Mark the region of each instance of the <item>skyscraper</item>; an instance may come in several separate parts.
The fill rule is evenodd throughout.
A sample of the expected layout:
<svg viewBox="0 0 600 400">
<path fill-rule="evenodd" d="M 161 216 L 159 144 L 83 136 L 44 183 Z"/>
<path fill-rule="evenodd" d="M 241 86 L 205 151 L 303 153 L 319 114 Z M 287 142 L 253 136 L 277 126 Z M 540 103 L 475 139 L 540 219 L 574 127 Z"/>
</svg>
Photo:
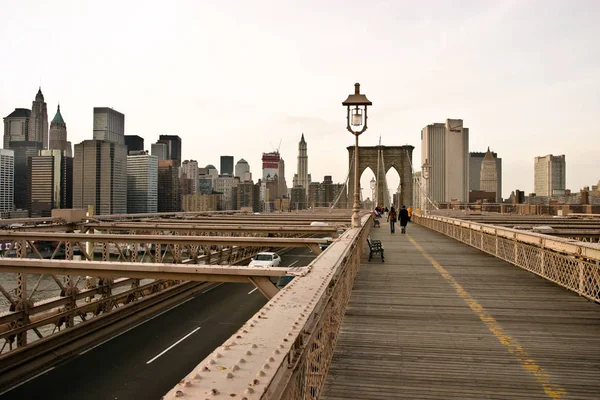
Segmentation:
<svg viewBox="0 0 600 400">
<path fill-rule="evenodd" d="M 20 141 L 16 142 L 10 142 L 10 147 L 14 152 L 14 203 L 16 209 L 29 210 L 30 212 L 30 199 L 31 179 L 29 165 L 32 157 L 37 156 L 42 148 L 42 142 L 32 141 Z"/>
<path fill-rule="evenodd" d="M 488 150 L 485 155 L 481 165 L 480 182 L 480 190 L 487 192 L 494 192 L 496 195 L 496 200 L 498 203 L 498 176 L 496 162 L 488 146 Z"/>
<path fill-rule="evenodd" d="M 158 211 L 158 157 L 150 155 L 143 151 L 133 151 L 127 157 L 127 213 L 154 213 Z"/>
<path fill-rule="evenodd" d="M 423 128 L 421 134 L 421 143 L 422 153 L 421 160 L 427 160 L 431 167 L 427 183 L 428 187 L 427 192 L 432 201 L 443 202 L 459 201 L 468 202 L 469 178 L 469 129 L 463 126 L 463 121 L 459 119 L 447 119 L 445 123 L 434 123 Z"/>
<path fill-rule="evenodd" d="M 31 212 L 31 217 L 50 217 L 53 209 L 68 208 L 72 208 L 72 188 L 73 166 L 73 158 L 65 155 L 63 150 L 42 150 L 38 156 L 31 157 L 29 167 L 31 182 L 30 196 Z"/>
<path fill-rule="evenodd" d="M 534 162 L 534 189 L 537 196 L 544 196 L 563 195 L 566 188 L 566 164 L 565 155 L 554 156 L 551 154 L 540 157 L 535 157 Z"/>
<path fill-rule="evenodd" d="M 198 181 L 199 173 L 198 162 L 195 160 L 185 160 L 181 165 L 179 174 L 181 178 L 189 179 L 191 186 L 189 191 L 192 193 L 198 193 Z"/>
<path fill-rule="evenodd" d="M 158 212 L 179 212 L 182 208 L 179 184 L 178 164 L 177 160 L 158 160 L 158 186 L 160 189 L 158 192 Z"/>
<path fill-rule="evenodd" d="M 232 156 L 221 156 L 220 159 L 220 174 L 225 176 L 225 175 L 234 177 L 233 176 L 234 169 L 234 157 Z"/>
<path fill-rule="evenodd" d="M 3 119 L 4 121 L 4 128 L 3 149 L 10 149 L 10 141 L 27 141 L 28 139 L 29 119 L 30 121 L 31 110 L 22 108 L 16 108 L 13 112 Z"/>
<path fill-rule="evenodd" d="M 166 159 L 176 161 L 175 166 L 178 167 L 180 166 L 182 159 L 182 154 L 181 150 L 182 142 L 180 137 L 176 135 L 160 135 L 157 143 L 163 143 L 167 145 L 167 154 Z"/>
<path fill-rule="evenodd" d="M 73 208 L 87 208 L 89 204 L 94 206 L 96 215 L 119 214 L 127 212 L 127 149 L 125 145 L 110 141 L 96 140 L 87 140 L 75 145 L 75 152 L 73 174 Z"/>
<path fill-rule="evenodd" d="M 272 179 L 279 174 L 280 159 L 281 159 L 279 152 L 271 152 L 269 153 L 263 153 L 262 158 L 262 180 L 264 181 L 268 179 Z"/>
<path fill-rule="evenodd" d="M 160 143 L 156 142 L 158 143 L 151 144 L 151 155 L 156 156 L 160 162 L 161 159 L 162 160 L 167 160 L 168 158 L 168 147 L 166 143 Z"/>
<path fill-rule="evenodd" d="M 124 114 L 121 113 L 111 108 L 103 107 L 95 107 L 93 110 L 93 140 L 102 140 L 121 144 L 125 144 L 124 133 Z"/>
<path fill-rule="evenodd" d="M 14 204 L 14 150 L 0 149 L 0 217 L 2 212 L 12 211 Z"/>
<path fill-rule="evenodd" d="M 235 166 L 235 175 L 233 176 L 240 178 L 243 182 L 244 173 L 249 172 L 250 172 L 250 167 L 248 163 L 245 159 L 241 158 L 243 159 L 238 160 L 238 161 Z"/>
<path fill-rule="evenodd" d="M 308 165 L 307 144 L 305 140 L 303 133 L 299 142 L 298 151 L 297 180 L 295 186 L 303 187 L 308 194 L 309 179 L 308 178 Z"/>
<path fill-rule="evenodd" d="M 144 139 L 141 137 L 137 135 L 126 135 L 124 136 L 125 144 L 127 146 L 128 154 L 129 152 L 140 151 L 144 151 Z"/>
<path fill-rule="evenodd" d="M 28 130 L 28 141 L 33 142 L 38 142 L 42 144 L 42 149 L 48 149 L 48 121 L 47 106 L 40 88 L 37 93 L 35 99 L 32 103 L 32 107 Z"/>
<path fill-rule="evenodd" d="M 67 131 L 66 124 L 64 120 L 60 111 L 60 105 L 58 105 L 57 111 L 50 125 L 49 138 L 49 142 L 48 149 L 53 150 L 61 150 L 65 156 L 72 157 L 72 151 L 71 142 L 67 141 Z"/>
<path fill-rule="evenodd" d="M 478 191 L 483 190 L 481 187 L 481 182 L 482 164 L 487 152 L 469 152 L 469 191 Z M 502 202 L 502 158 L 499 158 L 497 153 L 491 151 L 491 155 L 496 163 L 497 186 L 495 191 L 496 193 L 496 202 Z"/>
</svg>

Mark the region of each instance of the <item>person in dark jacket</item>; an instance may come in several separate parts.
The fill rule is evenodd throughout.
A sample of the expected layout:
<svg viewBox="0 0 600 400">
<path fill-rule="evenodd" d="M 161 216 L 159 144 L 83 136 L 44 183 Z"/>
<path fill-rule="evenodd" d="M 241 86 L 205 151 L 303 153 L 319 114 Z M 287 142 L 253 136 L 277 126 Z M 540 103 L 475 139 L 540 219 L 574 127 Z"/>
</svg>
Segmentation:
<svg viewBox="0 0 600 400">
<path fill-rule="evenodd" d="M 409 220 L 409 216 L 408 211 L 405 206 L 404 204 L 401 209 L 399 211 L 399 219 L 401 227 L 401 233 L 404 234 L 406 233 L 406 227 Z"/>
<path fill-rule="evenodd" d="M 388 215 L 387 219 L 390 224 L 390 231 L 392 234 L 395 233 L 395 225 L 397 217 L 396 211 L 395 210 L 393 206 L 392 206 L 388 213 Z"/>
</svg>

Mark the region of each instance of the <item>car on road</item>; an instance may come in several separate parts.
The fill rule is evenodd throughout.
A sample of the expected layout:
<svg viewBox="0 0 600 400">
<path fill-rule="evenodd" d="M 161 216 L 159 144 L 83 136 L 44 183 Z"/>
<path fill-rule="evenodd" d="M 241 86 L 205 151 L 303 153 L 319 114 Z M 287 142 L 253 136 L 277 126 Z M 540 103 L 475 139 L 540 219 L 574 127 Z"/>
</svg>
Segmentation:
<svg viewBox="0 0 600 400">
<path fill-rule="evenodd" d="M 281 257 L 277 253 L 273 252 L 260 252 L 253 257 L 249 263 L 249 267 L 278 267 L 281 262 Z"/>
</svg>

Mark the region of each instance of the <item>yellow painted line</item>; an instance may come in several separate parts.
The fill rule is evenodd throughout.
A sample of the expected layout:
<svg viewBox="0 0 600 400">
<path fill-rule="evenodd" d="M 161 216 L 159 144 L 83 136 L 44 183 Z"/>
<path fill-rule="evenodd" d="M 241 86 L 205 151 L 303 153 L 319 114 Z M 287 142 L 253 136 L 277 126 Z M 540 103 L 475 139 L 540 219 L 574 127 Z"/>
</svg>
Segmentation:
<svg viewBox="0 0 600 400">
<path fill-rule="evenodd" d="M 527 353 L 524 348 L 517 343 L 516 340 L 503 330 L 497 322 L 457 281 L 418 244 L 415 240 L 408 236 L 409 241 L 414 245 L 442 276 L 450 282 L 460 296 L 474 312 L 478 315 L 480 319 L 497 338 L 501 343 L 507 347 L 509 352 L 518 358 L 524 369 L 532 374 L 536 380 L 543 388 L 545 393 L 552 399 L 557 400 L 568 393 L 558 385 L 550 383 L 549 376 Z"/>
</svg>

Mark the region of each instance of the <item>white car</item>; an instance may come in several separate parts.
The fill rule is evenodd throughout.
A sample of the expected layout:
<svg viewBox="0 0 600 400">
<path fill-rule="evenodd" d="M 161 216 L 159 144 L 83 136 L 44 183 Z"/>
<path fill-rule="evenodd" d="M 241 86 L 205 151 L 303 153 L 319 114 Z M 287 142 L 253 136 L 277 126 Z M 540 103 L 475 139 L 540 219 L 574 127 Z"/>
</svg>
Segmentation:
<svg viewBox="0 0 600 400">
<path fill-rule="evenodd" d="M 277 253 L 273 252 L 262 252 L 257 254 L 252 258 L 250 264 L 249 262 L 249 267 L 278 267 L 281 262 L 281 258 Z"/>
</svg>

